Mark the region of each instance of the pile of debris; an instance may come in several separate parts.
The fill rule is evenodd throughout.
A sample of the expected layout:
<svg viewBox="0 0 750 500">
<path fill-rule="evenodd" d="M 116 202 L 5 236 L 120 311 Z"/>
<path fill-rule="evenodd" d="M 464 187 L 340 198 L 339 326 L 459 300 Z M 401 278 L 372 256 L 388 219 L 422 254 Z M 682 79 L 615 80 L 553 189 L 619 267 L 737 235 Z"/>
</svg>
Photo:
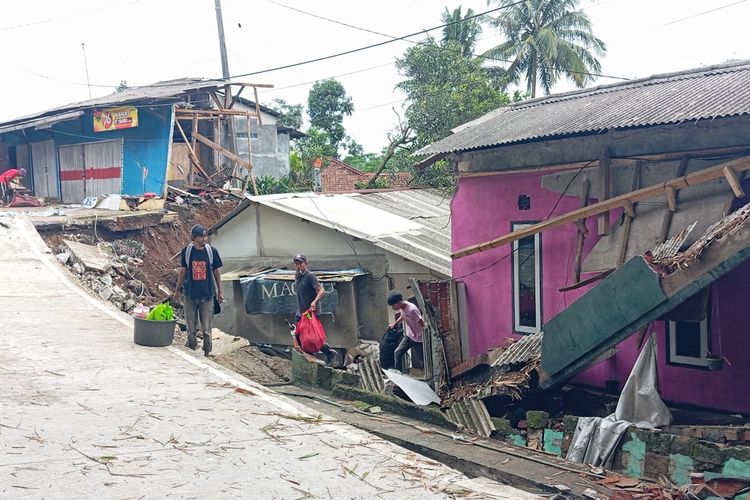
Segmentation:
<svg viewBox="0 0 750 500">
<path fill-rule="evenodd" d="M 145 249 L 142 243 L 132 240 L 120 240 L 110 243 L 96 240 L 92 237 L 84 235 L 71 235 L 55 249 L 57 260 L 70 269 L 87 288 L 100 296 L 103 300 L 111 302 L 120 310 L 128 312 L 135 308 L 139 303 L 151 297 L 142 281 L 136 277 L 145 256 Z M 171 293 L 167 287 L 160 287 L 159 292 L 166 297 Z"/>
</svg>

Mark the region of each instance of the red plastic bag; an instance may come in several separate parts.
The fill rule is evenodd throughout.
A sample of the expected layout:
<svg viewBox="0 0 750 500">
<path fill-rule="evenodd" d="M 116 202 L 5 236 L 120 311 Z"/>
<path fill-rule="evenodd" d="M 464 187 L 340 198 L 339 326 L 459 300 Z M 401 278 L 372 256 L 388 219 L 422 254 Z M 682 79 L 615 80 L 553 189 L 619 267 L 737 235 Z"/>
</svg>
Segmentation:
<svg viewBox="0 0 750 500">
<path fill-rule="evenodd" d="M 301 349 L 306 353 L 313 354 L 319 352 L 322 347 L 326 342 L 326 334 L 321 322 L 312 312 L 308 310 L 301 317 L 296 327 L 295 334 L 297 335 Z"/>
</svg>

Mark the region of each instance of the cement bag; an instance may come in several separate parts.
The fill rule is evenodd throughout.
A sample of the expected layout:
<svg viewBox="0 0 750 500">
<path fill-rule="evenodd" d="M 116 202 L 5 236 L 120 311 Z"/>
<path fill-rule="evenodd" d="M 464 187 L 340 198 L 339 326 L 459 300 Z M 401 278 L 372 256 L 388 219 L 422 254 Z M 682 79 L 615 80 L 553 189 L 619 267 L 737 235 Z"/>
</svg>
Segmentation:
<svg viewBox="0 0 750 500">
<path fill-rule="evenodd" d="M 314 354 L 318 352 L 326 342 L 326 334 L 321 322 L 313 312 L 308 309 L 301 317 L 296 327 L 295 333 L 298 337 L 300 346 L 303 351 L 310 354 Z"/>
</svg>

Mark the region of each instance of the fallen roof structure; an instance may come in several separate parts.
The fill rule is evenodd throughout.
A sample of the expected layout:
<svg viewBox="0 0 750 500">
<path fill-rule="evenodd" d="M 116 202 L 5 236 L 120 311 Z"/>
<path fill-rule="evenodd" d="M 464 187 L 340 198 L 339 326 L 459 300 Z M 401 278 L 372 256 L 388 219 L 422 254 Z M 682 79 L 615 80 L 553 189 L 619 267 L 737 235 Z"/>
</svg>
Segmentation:
<svg viewBox="0 0 750 500">
<path fill-rule="evenodd" d="M 540 387 L 544 389 L 560 386 L 588 367 L 609 349 L 672 310 L 730 271 L 750 257 L 750 205 L 746 205 L 713 225 L 692 245 L 684 252 L 668 254 L 663 260 L 653 261 L 651 254 L 635 257 L 601 281 L 598 285 L 544 325 L 544 335 L 541 347 Z"/>
</svg>

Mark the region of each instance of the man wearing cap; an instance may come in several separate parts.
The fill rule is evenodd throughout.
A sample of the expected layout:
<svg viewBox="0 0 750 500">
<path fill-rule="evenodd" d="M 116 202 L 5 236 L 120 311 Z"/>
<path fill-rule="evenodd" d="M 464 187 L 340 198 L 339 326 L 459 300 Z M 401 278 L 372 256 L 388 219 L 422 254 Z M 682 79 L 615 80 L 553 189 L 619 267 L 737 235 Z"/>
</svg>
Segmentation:
<svg viewBox="0 0 750 500">
<path fill-rule="evenodd" d="M 299 253 L 293 257 L 293 262 L 295 269 L 295 290 L 298 301 L 298 307 L 296 313 L 296 321 L 299 322 L 303 313 L 311 309 L 318 316 L 318 306 L 325 293 L 325 291 L 315 275 L 308 270 L 308 264 L 307 259 L 304 254 Z M 332 364 L 335 358 L 335 352 L 328 344 L 324 344 L 321 348 L 321 352 L 325 353 L 327 360 L 327 364 Z"/>
<path fill-rule="evenodd" d="M 198 224 L 191 229 L 192 242 L 181 250 L 181 265 L 173 298 L 177 299 L 184 286 L 184 307 L 188 338 L 186 346 L 192 350 L 197 350 L 197 328 L 199 319 L 203 336 L 203 348 L 204 354 L 207 358 L 212 349 L 212 343 L 211 336 L 214 311 L 214 297 L 220 302 L 224 301 L 221 288 L 220 269 L 223 265 L 218 251 L 207 244 L 206 239 L 207 234 L 206 230 L 202 225 Z"/>
<path fill-rule="evenodd" d="M 11 201 L 12 192 L 12 188 L 10 187 L 10 183 L 19 177 L 25 177 L 26 173 L 26 169 L 20 168 L 22 169 L 10 169 L 0 175 L 0 199 L 6 203 Z"/>
</svg>

